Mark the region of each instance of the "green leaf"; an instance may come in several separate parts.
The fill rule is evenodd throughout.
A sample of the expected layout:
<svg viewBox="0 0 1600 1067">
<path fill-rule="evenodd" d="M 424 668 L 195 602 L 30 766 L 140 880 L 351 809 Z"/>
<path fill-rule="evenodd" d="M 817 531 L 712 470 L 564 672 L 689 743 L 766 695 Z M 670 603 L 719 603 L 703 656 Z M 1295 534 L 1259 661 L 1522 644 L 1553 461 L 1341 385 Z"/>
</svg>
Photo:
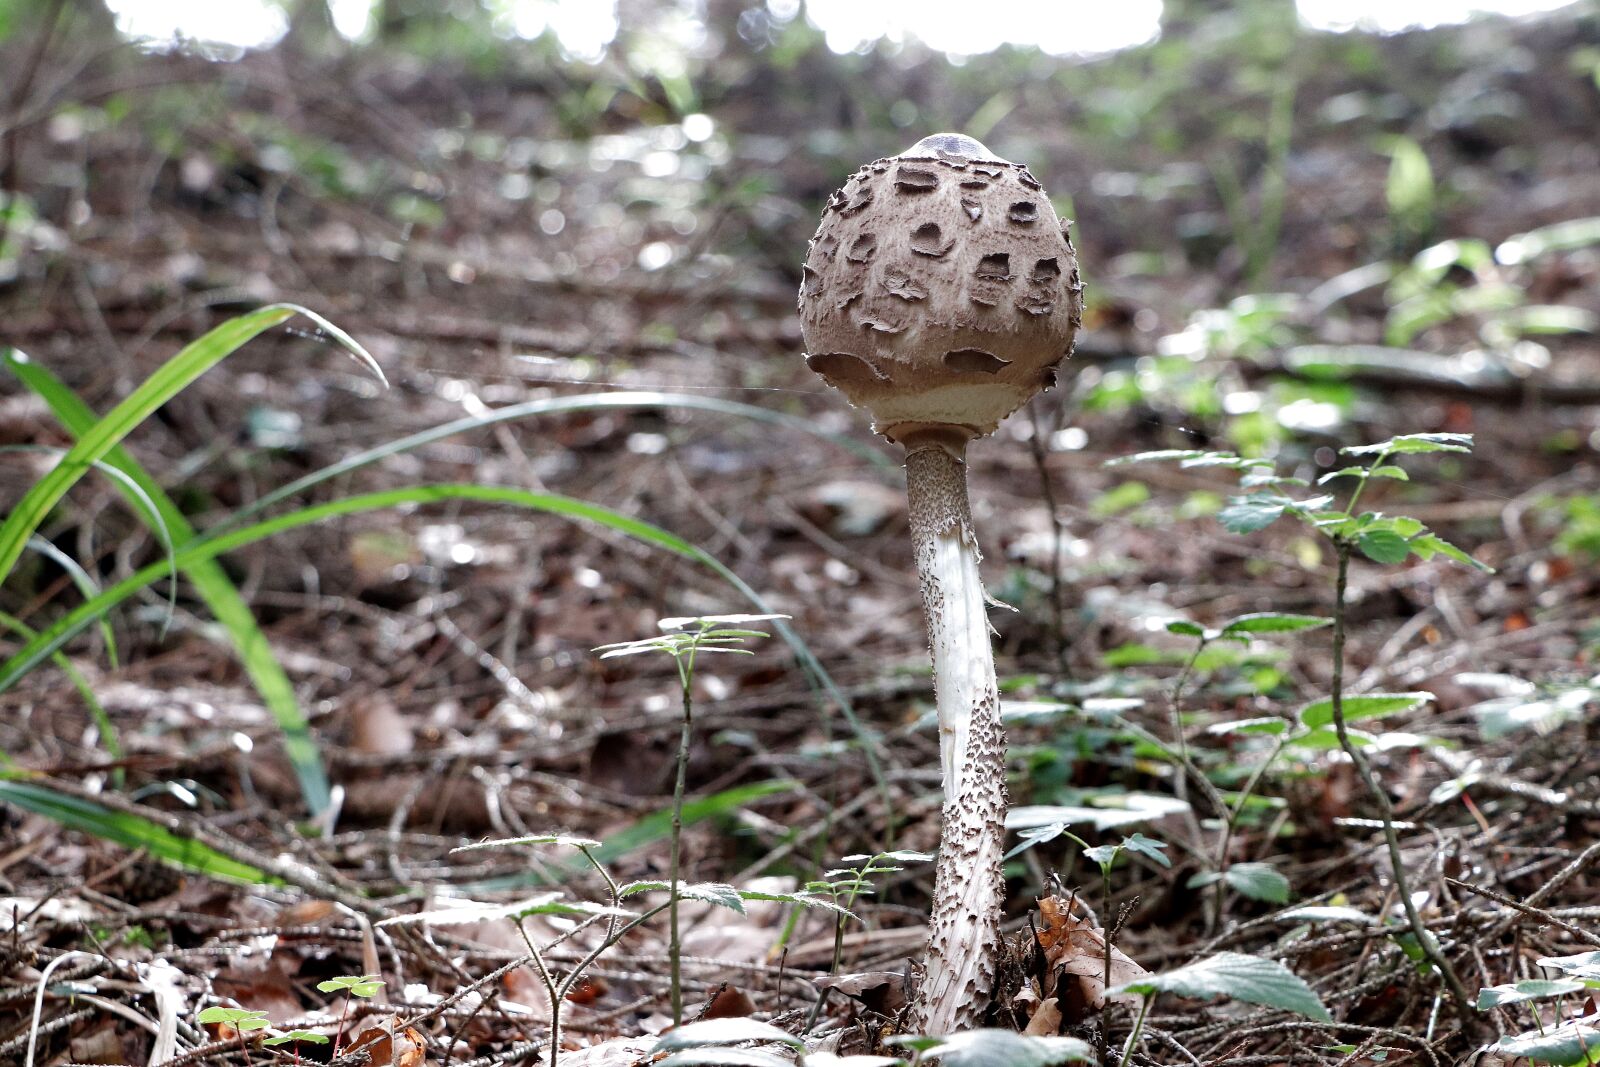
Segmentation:
<svg viewBox="0 0 1600 1067">
<path fill-rule="evenodd" d="M 275 1035 L 262 1041 L 262 1045 L 270 1047 L 303 1042 L 315 1044 L 326 1044 L 330 1041 L 326 1035 L 313 1031 L 301 1029 L 296 1029 Z"/>
<path fill-rule="evenodd" d="M 379 992 L 385 983 L 379 975 L 360 975 L 358 976 L 339 976 L 318 983 L 317 989 L 323 993 L 344 992 L 363 998 L 371 998 Z"/>
<path fill-rule="evenodd" d="M 773 1025 L 746 1018 L 722 1018 L 686 1024 L 669 1031 L 661 1036 L 654 1048 L 655 1053 L 667 1052 L 699 1046 L 736 1044 L 746 1042 L 782 1043 L 798 1049 L 804 1047 L 803 1040 Z"/>
<path fill-rule="evenodd" d="M 1248 719 L 1214 724 L 1207 728 L 1207 733 L 1217 735 L 1236 734 L 1278 736 L 1283 734 L 1289 725 L 1285 720 L 1272 717 L 1258 717 Z"/>
<path fill-rule="evenodd" d="M 704 902 L 732 910 L 742 915 L 746 913 L 740 893 L 733 886 L 721 883 L 679 883 L 678 894 L 680 899 Z M 659 880 L 634 881 L 619 888 L 618 897 L 625 898 L 647 892 L 666 892 L 671 890 L 671 883 Z"/>
<path fill-rule="evenodd" d="M 1131 993 L 1143 996 L 1164 993 L 1199 999 L 1227 997 L 1246 1002 L 1293 1012 L 1318 1021 L 1331 1021 L 1331 1017 L 1318 997 L 1305 982 L 1277 961 L 1231 952 L 1224 952 L 1173 971 L 1148 976 L 1108 991 L 1108 995 Z"/>
<path fill-rule="evenodd" d="M 923 1052 L 923 1059 L 936 1058 L 945 1067 L 1053 1067 L 1058 1064 L 1092 1060 L 1093 1050 L 1086 1042 L 1073 1038 L 1022 1035 L 1012 1031 L 993 1029 L 978 1029 L 940 1038 Z M 905 1036 L 890 1039 L 895 1044 L 908 1044 Z"/>
<path fill-rule="evenodd" d="M 1206 629 L 1198 624 L 1187 620 L 1174 620 L 1166 623 L 1165 630 L 1173 634 L 1198 638 L 1204 638 L 1208 635 Z"/>
<path fill-rule="evenodd" d="M 1221 510 L 1217 516 L 1219 522 L 1230 532 L 1245 534 L 1256 532 L 1269 526 L 1283 515 L 1290 502 L 1287 498 L 1276 495 L 1258 494 L 1231 498 L 1229 505 Z"/>
<path fill-rule="evenodd" d="M 1577 1022 L 1570 1022 L 1543 1032 L 1533 1031 L 1513 1036 L 1502 1037 L 1494 1048 L 1503 1056 L 1511 1059 L 1526 1058 L 1535 1063 L 1555 1064 L 1559 1067 L 1586 1067 L 1600 1062 L 1600 1030 Z"/>
<path fill-rule="evenodd" d="M 1482 988 L 1479 993 L 1477 1008 L 1483 1010 L 1534 1000 L 1547 999 L 1587 990 L 1589 986 L 1585 982 L 1571 979 L 1557 980 L 1532 979 L 1504 985 Z"/>
<path fill-rule="evenodd" d="M 1233 618 L 1222 627 L 1222 635 L 1241 634 L 1289 633 L 1331 625 L 1333 619 L 1317 616 L 1264 612 L 1243 615 Z"/>
<path fill-rule="evenodd" d="M 1317 479 L 1317 484 L 1321 485 L 1336 479 L 1347 477 L 1383 478 L 1404 481 L 1409 481 L 1409 476 L 1403 468 L 1391 465 L 1385 465 L 1373 468 L 1359 466 L 1350 466 L 1324 474 Z"/>
<path fill-rule="evenodd" d="M 1413 538 L 1410 542 L 1410 550 L 1424 560 L 1429 560 L 1436 554 L 1443 555 L 1450 559 L 1477 569 L 1485 573 L 1494 573 L 1494 568 L 1477 560 L 1458 547 L 1433 534 L 1429 533 Z"/>
<path fill-rule="evenodd" d="M 265 1011 L 218 1006 L 211 1006 L 201 1010 L 196 1019 L 203 1024 L 226 1024 L 242 1032 L 265 1029 L 270 1025 Z"/>
<path fill-rule="evenodd" d="M 1539 958 L 1536 962 L 1539 967 L 1558 969 L 1566 973 L 1592 978 L 1600 976 L 1600 951 L 1592 951 L 1573 955 Z"/>
<path fill-rule="evenodd" d="M 0 780 L 0 801 L 52 819 L 70 828 L 134 849 L 144 849 L 157 858 L 210 877 L 247 884 L 277 885 L 282 881 L 252 865 L 233 859 L 198 841 L 182 837 L 153 821 L 131 813 L 112 810 L 86 800 L 58 793 L 45 786 L 16 780 Z"/>
<path fill-rule="evenodd" d="M 1343 698 L 1342 709 L 1346 723 L 1412 711 L 1433 700 L 1432 692 L 1416 691 L 1401 693 L 1380 693 L 1348 695 Z M 1306 705 L 1299 711 L 1299 719 L 1306 727 L 1315 728 L 1331 724 L 1333 720 L 1332 698 L 1325 698 Z"/>
<path fill-rule="evenodd" d="M 1173 860 L 1165 854 L 1166 843 L 1147 837 L 1141 833 L 1136 832 L 1132 835 L 1123 839 L 1120 846 L 1130 852 L 1144 856 L 1167 868 L 1171 868 Z"/>
<path fill-rule="evenodd" d="M 1325 726 L 1292 736 L 1287 740 L 1290 746 L 1303 749 L 1331 751 L 1342 747 L 1335 728 L 1331 726 Z M 1373 745 L 1376 739 L 1371 734 L 1352 728 L 1347 731 L 1353 747 L 1363 748 Z"/>
<path fill-rule="evenodd" d="M 830 898 L 811 892 L 786 893 L 739 889 L 738 896 L 742 901 L 765 901 L 795 904 L 804 907 L 825 910 L 843 918 L 858 919 L 856 915 Z"/>
<path fill-rule="evenodd" d="M 1287 903 L 1291 888 L 1288 879 L 1268 864 L 1256 862 L 1235 863 L 1221 873 L 1220 877 L 1228 887 L 1251 899 L 1274 903 Z"/>
<path fill-rule="evenodd" d="M 1440 432 L 1399 435 L 1378 443 L 1360 446 L 1351 446 L 1340 449 L 1342 454 L 1352 455 L 1415 454 L 1446 452 L 1468 453 L 1472 450 L 1473 434 Z"/>
<path fill-rule="evenodd" d="M 1379 563 L 1392 564 L 1403 562 L 1410 553 L 1410 545 L 1406 539 L 1390 530 L 1382 529 L 1364 531 L 1357 537 L 1357 545 L 1362 554 Z"/>
</svg>

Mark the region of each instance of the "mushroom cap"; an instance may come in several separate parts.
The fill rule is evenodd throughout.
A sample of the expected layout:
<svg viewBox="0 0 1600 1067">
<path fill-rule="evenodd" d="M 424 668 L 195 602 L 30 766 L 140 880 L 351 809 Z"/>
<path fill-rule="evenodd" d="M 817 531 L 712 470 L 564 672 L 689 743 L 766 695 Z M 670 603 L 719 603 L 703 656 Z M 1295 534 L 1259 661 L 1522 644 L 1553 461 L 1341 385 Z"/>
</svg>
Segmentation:
<svg viewBox="0 0 1600 1067">
<path fill-rule="evenodd" d="M 1001 159 L 973 138 L 943 132 L 924 138 L 899 156 L 875 161 L 859 169 L 828 201 L 805 262 L 799 304 L 809 367 L 873 416 L 876 431 L 895 441 L 924 429 L 953 428 L 971 438 L 992 433 L 1001 420 L 1055 381 L 1057 366 L 1069 355 L 1082 316 L 1082 288 L 1067 228 L 1026 166 Z"/>
</svg>

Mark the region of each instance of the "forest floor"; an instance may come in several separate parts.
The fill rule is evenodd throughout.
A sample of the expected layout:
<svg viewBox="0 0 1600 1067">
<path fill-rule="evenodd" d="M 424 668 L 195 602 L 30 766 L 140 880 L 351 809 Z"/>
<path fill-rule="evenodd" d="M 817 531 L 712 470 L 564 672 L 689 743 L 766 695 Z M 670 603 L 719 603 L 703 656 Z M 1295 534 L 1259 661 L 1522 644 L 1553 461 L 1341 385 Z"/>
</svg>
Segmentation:
<svg viewBox="0 0 1600 1067">
<path fill-rule="evenodd" d="M 1283 961 L 1328 1005 L 1329 1023 L 1235 1001 L 1157 999 L 1134 1064 L 1512 1063 L 1480 1046 L 1587 1012 L 1582 995 L 1482 1012 L 1453 998 L 1406 925 L 1376 804 L 1351 763 L 1295 716 L 1332 684 L 1329 629 L 1194 648 L 1174 619 L 1214 627 L 1245 613 L 1331 614 L 1335 563 L 1324 539 L 1287 519 L 1244 535 L 1217 522 L 1239 479 L 1229 467 L 1106 462 L 1156 449 L 1235 450 L 1312 482 L 1351 461 L 1336 449 L 1411 433 L 1474 434 L 1473 452 L 1405 457 L 1406 481 L 1372 482 L 1365 504 L 1420 520 L 1493 572 L 1436 557 L 1352 563 L 1343 682 L 1351 693 L 1431 693 L 1361 725 L 1395 821 L 1415 907 L 1467 992 L 1551 975 L 1535 961 L 1600 947 L 1600 461 L 1600 222 L 1596 16 L 1568 14 L 1389 37 L 1303 37 L 1293 47 L 1294 92 L 1208 53 L 1173 75 L 1152 48 L 1055 71 L 1024 55 L 960 68 L 879 56 L 707 60 L 692 119 L 672 118 L 670 81 L 622 77 L 613 61 L 566 76 L 394 55 L 309 59 L 285 47 L 227 62 L 57 43 L 16 105 L 0 336 L 104 413 L 185 343 L 244 310 L 283 300 L 316 310 L 371 351 L 387 389 L 305 318 L 264 334 L 183 391 L 128 437 L 128 448 L 201 531 L 286 484 L 369 448 L 379 455 L 264 512 L 421 485 L 466 483 L 569 496 L 666 530 L 710 554 L 761 597 L 757 606 L 711 569 L 622 527 L 461 497 L 342 514 L 230 552 L 224 562 L 308 717 L 336 802 L 314 820 L 277 725 L 219 622 L 188 582 L 152 581 L 64 648 L 68 667 L 48 661 L 0 690 L 0 751 L 14 771 L 0 826 L 0 1063 L 142 1063 L 166 1039 L 186 1064 L 330 1058 L 331 1044 L 243 1049 L 194 1019 L 206 1004 L 264 1011 L 273 1026 L 388 1043 L 397 1064 L 510 1064 L 543 1056 L 550 1005 L 511 922 L 470 909 L 447 925 L 372 924 L 460 899 L 499 903 L 558 887 L 569 900 L 606 902 L 606 885 L 557 847 L 453 853 L 479 839 L 557 833 L 592 839 L 617 880 L 663 879 L 680 715 L 679 674 L 665 655 L 600 660 L 596 646 L 651 636 L 664 617 L 778 611 L 837 688 L 822 691 L 779 636 L 697 664 L 684 854 L 688 879 L 791 894 L 857 855 L 934 848 L 939 835 L 938 750 L 898 458 L 803 363 L 794 292 L 816 213 L 853 167 L 1006 98 L 991 144 L 1014 147 L 1072 216 L 1091 306 L 1065 382 L 972 449 L 974 501 L 995 613 L 1017 805 L 1070 808 L 1090 845 L 1139 832 L 1168 846 L 1101 872 L 1067 838 L 1045 835 L 1008 867 L 1017 972 L 992 1023 L 1080 1037 L 1117 1056 L 1134 1011 L 1057 991 L 1059 1015 L 1040 1022 L 1037 941 L 1063 895 L 1152 973 L 1231 950 Z M 932 866 L 906 861 L 852 904 L 838 963 L 832 915 L 776 902 L 692 906 L 682 943 L 686 1017 L 756 1015 L 849 1052 L 882 1052 L 922 945 Z M 665 919 L 655 919 L 599 958 L 562 1013 L 570 1063 L 635 1063 L 670 1020 Z M 38 530 L 93 583 L 114 584 L 167 552 L 118 479 L 94 473 Z M 0 595 L 6 615 L 41 630 L 79 603 L 72 572 L 30 551 Z M 70 446 L 50 406 L 9 374 L 0 381 L 0 446 Z M 255 885 L 158 861 L 144 819 L 272 878 Z M 0 456 L 0 501 L 8 511 L 58 452 Z M 399 449 L 407 434 L 540 400 L 524 416 Z M 1214 791 L 1191 795 L 1171 755 L 1174 714 Z M 350 1005 L 317 983 L 367 973 L 386 983 Z M 539 914 L 532 933 L 548 942 L 574 920 Z M 904 130 L 881 119 L 909 99 L 922 116 Z M 566 968 L 598 926 L 550 952 Z M 1390 159 L 1419 148 L 1427 182 Z M 1546 228 L 1587 219 L 1587 244 Z"/>
</svg>

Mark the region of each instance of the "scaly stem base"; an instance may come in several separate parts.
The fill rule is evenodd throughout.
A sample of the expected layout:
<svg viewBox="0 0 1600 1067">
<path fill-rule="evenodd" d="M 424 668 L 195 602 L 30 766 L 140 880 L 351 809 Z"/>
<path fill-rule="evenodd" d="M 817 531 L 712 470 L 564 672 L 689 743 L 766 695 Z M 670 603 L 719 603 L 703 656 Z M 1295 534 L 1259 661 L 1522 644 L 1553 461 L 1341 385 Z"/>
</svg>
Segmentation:
<svg viewBox="0 0 1600 1067">
<path fill-rule="evenodd" d="M 911 1026 L 917 1033 L 945 1035 L 979 1026 L 994 990 L 1005 888 L 1001 872 L 1006 807 L 1005 748 L 985 595 L 978 567 L 980 557 L 970 515 L 962 442 L 921 439 L 906 442 L 909 514 L 933 663 L 945 799 L 928 949 L 923 976 L 912 1011 Z"/>
</svg>

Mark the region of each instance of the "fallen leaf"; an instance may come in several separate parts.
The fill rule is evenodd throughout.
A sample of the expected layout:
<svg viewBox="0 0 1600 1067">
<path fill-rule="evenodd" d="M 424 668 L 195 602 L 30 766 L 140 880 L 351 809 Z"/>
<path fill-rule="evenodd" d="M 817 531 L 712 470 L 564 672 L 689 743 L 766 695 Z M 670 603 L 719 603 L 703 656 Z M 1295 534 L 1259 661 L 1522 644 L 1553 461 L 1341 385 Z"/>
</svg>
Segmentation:
<svg viewBox="0 0 1600 1067">
<path fill-rule="evenodd" d="M 425 1067 L 425 1040 L 420 1032 L 412 1027 L 405 1026 L 396 1015 L 385 1018 L 369 1018 L 347 1048 L 346 1053 L 365 1052 L 370 1056 L 370 1067 Z"/>
<path fill-rule="evenodd" d="M 1101 1010 L 1107 1002 L 1106 941 L 1100 930 L 1069 913 L 1070 902 L 1059 896 L 1039 899 L 1039 910 L 1044 923 L 1038 934 L 1038 941 L 1045 954 L 1047 971 L 1075 980 L 1076 989 L 1064 988 L 1059 982 L 1054 990 L 1046 989 L 1047 1001 L 1066 1002 L 1069 1013 L 1073 1004 L 1081 1003 L 1086 1010 Z M 1124 985 L 1150 972 L 1113 946 L 1110 950 L 1109 985 L 1114 986 Z M 1114 1002 L 1138 1005 L 1141 999 L 1135 994 L 1121 994 L 1109 998 Z"/>
</svg>

